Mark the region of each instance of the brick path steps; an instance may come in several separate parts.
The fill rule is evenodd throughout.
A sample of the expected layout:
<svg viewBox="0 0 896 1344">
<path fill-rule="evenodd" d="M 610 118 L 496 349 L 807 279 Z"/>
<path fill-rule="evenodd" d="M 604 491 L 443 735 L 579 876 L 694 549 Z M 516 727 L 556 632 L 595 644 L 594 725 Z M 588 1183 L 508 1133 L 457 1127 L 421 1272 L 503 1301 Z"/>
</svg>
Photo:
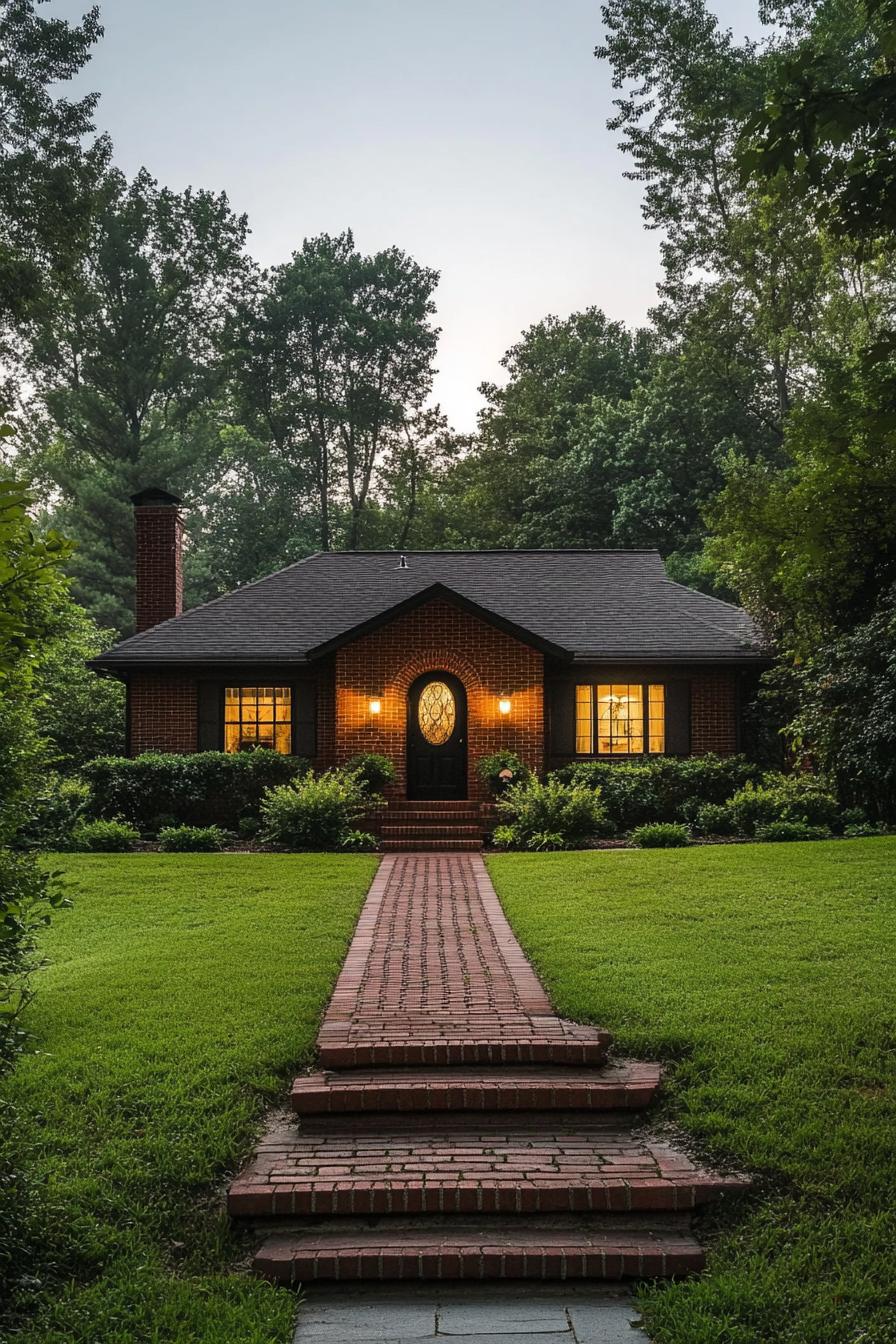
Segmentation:
<svg viewBox="0 0 896 1344">
<path fill-rule="evenodd" d="M 567 1279 L 609 1280 L 661 1277 L 698 1273 L 704 1266 L 704 1253 L 683 1224 L 671 1219 L 650 1227 L 642 1221 L 613 1219 L 611 1223 L 567 1217 L 533 1223 L 490 1218 L 419 1221 L 382 1220 L 374 1227 L 345 1220 L 318 1228 L 311 1237 L 300 1240 L 288 1234 L 273 1235 L 260 1248 L 253 1261 L 254 1272 L 268 1279 L 291 1286 L 316 1281 L 400 1280 Z"/>
<path fill-rule="evenodd" d="M 509 1117 L 501 1111 L 471 1116 L 465 1113 L 383 1115 L 360 1122 L 355 1116 L 333 1116 L 305 1122 L 299 1131 L 288 1121 L 266 1134 L 253 1161 L 230 1188 L 229 1211 L 238 1217 L 441 1214 L 496 1214 L 669 1212 L 691 1209 L 743 1184 L 742 1179 L 724 1177 L 702 1170 L 674 1149 L 633 1134 L 629 1117 L 530 1112 Z"/>
<path fill-rule="evenodd" d="M 274 1125 L 228 1193 L 230 1211 L 270 1233 L 253 1261 L 256 1273 L 287 1283 L 324 1279 L 642 1277 L 687 1273 L 703 1268 L 703 1252 L 688 1230 L 685 1211 L 744 1186 L 745 1180 L 704 1170 L 674 1149 L 639 1132 L 635 1123 L 658 1091 L 657 1065 L 606 1060 L 609 1033 L 558 1018 L 507 922 L 479 855 L 397 854 L 386 856 L 372 885 L 318 1038 L 320 1071 L 294 1081 L 293 1118 Z"/>
<path fill-rule="evenodd" d="M 386 1068 L 409 1066 L 491 1065 L 496 1067 L 534 1064 L 584 1066 L 596 1066 L 605 1063 L 611 1039 L 609 1034 L 596 1028 L 579 1027 L 575 1024 L 561 1024 L 569 1030 L 544 1031 L 516 1036 L 513 1031 L 482 1030 L 481 1034 L 452 1036 L 435 1024 L 431 1036 L 424 1033 L 409 1035 L 407 1024 L 397 1023 L 393 1035 L 386 1031 L 376 1038 L 321 1042 L 318 1053 L 319 1062 L 327 1069 Z"/>
<path fill-rule="evenodd" d="M 610 1064 L 600 1069 L 540 1067 L 397 1069 L 329 1071 L 296 1077 L 291 1090 L 291 1107 L 299 1115 L 351 1113 L 366 1114 L 381 1112 L 508 1111 L 571 1109 L 595 1110 L 640 1109 L 649 1106 L 657 1095 L 661 1071 L 659 1065 L 629 1061 Z"/>
</svg>

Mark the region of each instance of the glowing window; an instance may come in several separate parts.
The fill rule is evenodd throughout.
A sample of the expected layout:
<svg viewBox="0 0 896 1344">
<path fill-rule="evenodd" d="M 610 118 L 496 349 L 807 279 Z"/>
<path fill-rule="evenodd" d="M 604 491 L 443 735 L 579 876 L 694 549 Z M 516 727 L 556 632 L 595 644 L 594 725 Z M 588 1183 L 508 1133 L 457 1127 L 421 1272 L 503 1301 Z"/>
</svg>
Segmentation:
<svg viewBox="0 0 896 1344">
<path fill-rule="evenodd" d="M 576 686 L 576 753 L 581 754 L 591 754 L 593 750 L 593 740 L 594 708 L 593 687 L 589 685 Z"/>
<path fill-rule="evenodd" d="M 597 754 L 623 755 L 642 754 L 644 749 L 644 725 L 643 688 L 636 684 L 614 684 L 597 686 Z"/>
<path fill-rule="evenodd" d="M 576 687 L 576 753 L 582 755 L 641 755 L 645 753 L 645 742 L 650 753 L 662 753 L 665 749 L 665 697 L 663 684 L 614 683 L 594 685 L 580 685 Z"/>
<path fill-rule="evenodd" d="M 420 730 L 425 740 L 432 745 L 441 745 L 448 741 L 454 730 L 456 719 L 455 698 L 450 688 L 443 682 L 437 680 L 428 683 L 420 693 L 418 704 L 418 719 Z"/>
<path fill-rule="evenodd" d="M 292 689 L 284 686 L 252 687 L 227 687 L 225 691 L 224 751 L 233 752 L 262 748 L 274 750 L 282 754 L 292 754 Z"/>
<path fill-rule="evenodd" d="M 661 684 L 650 684 L 648 688 L 648 705 L 649 749 L 650 753 L 663 753 L 665 749 L 665 687 Z"/>
</svg>

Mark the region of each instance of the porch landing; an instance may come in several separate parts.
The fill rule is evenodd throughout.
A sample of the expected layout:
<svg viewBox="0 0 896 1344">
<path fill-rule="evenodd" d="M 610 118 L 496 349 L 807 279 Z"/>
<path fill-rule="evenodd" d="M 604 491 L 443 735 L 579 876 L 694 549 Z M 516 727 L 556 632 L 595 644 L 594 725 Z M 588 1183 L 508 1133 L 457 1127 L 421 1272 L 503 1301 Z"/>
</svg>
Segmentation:
<svg viewBox="0 0 896 1344">
<path fill-rule="evenodd" d="M 480 856 L 415 853 L 386 856 L 371 887 L 319 1036 L 319 1072 L 296 1079 L 291 1097 L 295 1118 L 275 1124 L 228 1193 L 230 1214 L 252 1222 L 264 1240 L 254 1256 L 253 1269 L 266 1277 L 290 1284 L 320 1280 L 559 1278 L 612 1279 L 677 1275 L 701 1269 L 704 1255 L 689 1226 L 690 1210 L 747 1184 L 744 1178 L 707 1171 L 636 1124 L 660 1086 L 659 1066 L 607 1060 L 609 1033 L 557 1017 L 505 918 Z"/>
</svg>

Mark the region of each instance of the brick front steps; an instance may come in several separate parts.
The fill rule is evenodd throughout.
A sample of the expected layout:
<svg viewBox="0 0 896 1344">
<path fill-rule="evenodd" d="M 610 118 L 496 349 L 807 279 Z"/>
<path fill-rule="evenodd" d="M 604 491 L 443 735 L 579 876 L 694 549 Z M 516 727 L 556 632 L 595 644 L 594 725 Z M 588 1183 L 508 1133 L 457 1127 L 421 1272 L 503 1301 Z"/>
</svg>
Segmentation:
<svg viewBox="0 0 896 1344">
<path fill-rule="evenodd" d="M 688 1230 L 687 1211 L 748 1184 L 701 1168 L 682 1153 L 642 1132 L 640 1123 L 659 1086 L 660 1070 L 652 1063 L 606 1061 L 609 1033 L 558 1018 L 507 923 L 479 855 L 387 855 L 374 879 L 318 1038 L 320 1072 L 295 1079 L 291 1098 L 294 1115 L 274 1125 L 228 1193 L 230 1213 L 251 1223 L 264 1241 L 253 1260 L 255 1273 L 290 1284 L 317 1279 L 618 1278 L 685 1274 L 703 1268 L 703 1251 Z"/>
<path fill-rule="evenodd" d="M 489 1069 L 463 1068 L 325 1072 L 295 1078 L 291 1093 L 291 1107 L 297 1114 L 455 1111 L 584 1109 L 589 1110 L 633 1109 L 649 1106 L 656 1096 L 661 1078 L 659 1065 L 626 1061 L 599 1069 L 542 1067 Z"/>
<path fill-rule="evenodd" d="M 483 848 L 484 825 L 479 802 L 425 801 L 419 802 L 400 800 L 393 803 L 375 818 L 374 824 L 379 831 L 383 852 L 476 852 Z"/>
<path fill-rule="evenodd" d="M 705 1254 L 681 1222 L 647 1224 L 615 1218 L 610 1226 L 595 1219 L 557 1218 L 533 1223 L 490 1218 L 471 1220 L 379 1220 L 375 1226 L 346 1220 L 321 1226 L 299 1237 L 285 1232 L 268 1238 L 254 1256 L 253 1271 L 270 1280 L 292 1286 L 315 1281 L 401 1280 L 566 1279 L 612 1280 L 679 1276 L 701 1271 Z"/>
</svg>

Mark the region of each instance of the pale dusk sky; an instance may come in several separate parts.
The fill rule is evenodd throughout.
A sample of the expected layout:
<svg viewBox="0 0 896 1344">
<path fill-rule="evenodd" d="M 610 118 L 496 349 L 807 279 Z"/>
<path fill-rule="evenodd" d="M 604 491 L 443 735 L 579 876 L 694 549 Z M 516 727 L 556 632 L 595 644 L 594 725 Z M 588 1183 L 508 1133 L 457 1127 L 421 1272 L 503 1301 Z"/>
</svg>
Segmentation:
<svg viewBox="0 0 896 1344">
<path fill-rule="evenodd" d="M 353 228 L 358 246 L 368 252 L 394 243 L 442 274 L 436 297 L 441 336 L 436 394 L 456 429 L 474 428 L 480 381 L 500 379 L 499 358 L 524 328 L 551 312 L 560 315 L 594 304 L 629 324 L 643 321 L 654 300 L 658 273 L 658 236 L 642 228 L 639 185 L 622 178 L 626 162 L 605 126 L 613 95 L 609 72 L 592 54 L 601 37 L 600 7 L 589 0 L 254 0 L 105 0 L 100 6 L 106 34 L 76 86 L 101 92 L 97 124 L 113 136 L 116 163 L 130 175 L 144 164 L 163 184 L 226 189 L 234 209 L 250 216 L 250 251 L 263 266 L 285 261 L 307 235 Z M 753 0 L 715 0 L 714 9 L 736 34 L 760 32 Z M 46 11 L 74 19 L 87 5 L 53 0 Z"/>
</svg>

